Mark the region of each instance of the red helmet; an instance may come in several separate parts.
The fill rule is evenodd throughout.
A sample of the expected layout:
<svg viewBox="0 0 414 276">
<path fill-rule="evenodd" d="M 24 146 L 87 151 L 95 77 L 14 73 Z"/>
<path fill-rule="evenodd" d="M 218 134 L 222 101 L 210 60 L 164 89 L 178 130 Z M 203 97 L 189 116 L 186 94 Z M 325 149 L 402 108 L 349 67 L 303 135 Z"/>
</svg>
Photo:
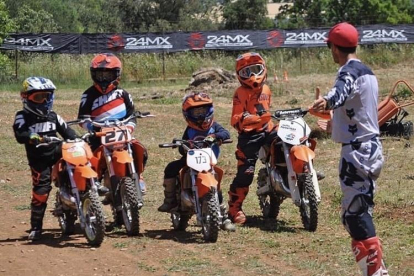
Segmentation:
<svg viewBox="0 0 414 276">
<path fill-rule="evenodd" d="M 240 83 L 256 92 L 260 91 L 266 79 L 267 75 L 267 71 L 264 59 L 258 53 L 250 52 L 251 53 L 246 53 L 239 56 L 236 60 L 236 69 L 237 77 Z"/>
<path fill-rule="evenodd" d="M 336 45 L 339 46 L 347 48 L 357 47 L 358 43 L 358 32 L 356 28 L 352 25 L 348 23 L 344 22 L 337 24 L 330 29 L 327 40 L 326 41 L 328 44 L 331 43 Z"/>
<path fill-rule="evenodd" d="M 91 63 L 90 69 L 91 73 L 91 77 L 94 82 L 94 86 L 103 94 L 106 94 L 114 89 L 118 86 L 121 74 L 122 64 L 120 60 L 116 56 L 111 53 L 102 53 L 104 54 L 99 54 L 94 57 Z"/>
<path fill-rule="evenodd" d="M 195 129 L 203 131 L 209 129 L 213 123 L 214 111 L 212 98 L 206 93 L 204 92 L 192 92 L 185 96 L 183 100 L 182 107 L 183 116 L 187 122 L 188 126 Z"/>
</svg>

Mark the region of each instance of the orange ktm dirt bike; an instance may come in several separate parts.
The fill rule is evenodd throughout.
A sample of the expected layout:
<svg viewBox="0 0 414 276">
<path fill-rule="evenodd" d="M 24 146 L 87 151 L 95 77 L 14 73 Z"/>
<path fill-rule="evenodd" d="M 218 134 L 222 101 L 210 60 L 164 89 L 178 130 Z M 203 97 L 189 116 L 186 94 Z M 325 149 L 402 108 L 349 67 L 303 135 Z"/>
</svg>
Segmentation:
<svg viewBox="0 0 414 276">
<path fill-rule="evenodd" d="M 103 177 L 105 186 L 111 190 L 107 196 L 111 206 L 115 222 L 119 225 L 124 224 L 128 235 L 133 236 L 138 235 L 140 225 L 139 211 L 143 204 L 143 196 L 139 182 L 139 177 L 144 169 L 144 155 L 145 149 L 132 135 L 126 125 L 129 120 L 133 118 L 137 118 L 154 117 L 149 112 L 143 113 L 138 111 L 129 117 L 123 120 L 111 119 L 100 122 L 95 122 L 88 118 L 82 119 L 79 123 L 89 122 L 94 126 L 101 129 L 93 134 L 101 138 L 101 146 L 93 153 L 97 161 L 95 165 L 99 179 Z"/>
<path fill-rule="evenodd" d="M 287 198 L 291 198 L 293 203 L 299 207 L 301 217 L 304 228 L 309 231 L 316 231 L 318 222 L 318 205 L 321 199 L 321 196 L 316 172 L 313 166 L 313 161 L 315 157 L 314 150 L 317 142 L 309 137 L 311 130 L 303 117 L 308 111 L 297 108 L 296 109 L 280 110 L 274 112 L 272 118 L 279 121 L 277 133 L 277 137 L 272 142 L 270 148 L 262 147 L 259 152 L 259 158 L 265 167 L 259 169 L 258 178 L 258 186 L 257 193 L 259 200 L 260 207 L 265 218 L 277 218 L 280 208 L 281 203 Z"/>
<path fill-rule="evenodd" d="M 216 242 L 218 238 L 218 233 L 222 222 L 223 214 L 221 214 L 218 193 L 223 175 L 223 170 L 217 166 L 217 158 L 212 148 L 216 143 L 211 144 L 210 142 L 174 139 L 172 143 L 167 143 L 159 144 L 159 148 L 176 148 L 181 146 L 184 150 L 186 154 L 186 166 L 181 170 L 177 181 L 178 183 L 176 191 L 178 206 L 170 211 L 172 223 L 175 230 L 185 230 L 191 217 L 196 214 L 197 224 L 202 227 L 203 239 L 208 242 Z M 226 140 L 221 143 L 231 143 L 231 140 Z"/>
<path fill-rule="evenodd" d="M 91 166 L 91 162 L 93 155 L 89 146 L 85 141 L 90 134 L 88 133 L 79 138 L 72 140 L 62 140 L 56 137 L 43 137 L 43 141 L 39 146 L 49 145 L 51 143 L 62 143 L 62 158 L 53 166 L 52 173 L 52 179 L 57 187 L 55 207 L 53 215 L 57 217 L 63 234 L 68 235 L 74 233 L 74 226 L 77 219 L 79 218 L 81 228 L 89 244 L 95 246 L 100 246 L 104 239 L 105 231 L 105 219 L 102 205 L 99 199 L 96 183 L 97 174 Z"/>
</svg>

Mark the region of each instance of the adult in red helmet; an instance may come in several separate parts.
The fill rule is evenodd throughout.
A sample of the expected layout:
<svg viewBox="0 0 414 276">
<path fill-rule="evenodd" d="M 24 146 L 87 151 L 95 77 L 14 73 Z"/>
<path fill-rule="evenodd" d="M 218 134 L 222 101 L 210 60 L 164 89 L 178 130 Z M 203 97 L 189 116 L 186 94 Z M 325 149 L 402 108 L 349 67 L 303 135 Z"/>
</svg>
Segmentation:
<svg viewBox="0 0 414 276">
<path fill-rule="evenodd" d="M 266 144 L 270 145 L 271 141 L 276 137 L 277 133 L 270 116 L 271 92 L 269 88 L 265 83 L 267 75 L 267 71 L 264 59 L 258 53 L 251 52 L 240 55 L 236 60 L 236 69 L 237 77 L 241 85 L 236 90 L 233 97 L 233 107 L 232 111 L 231 124 L 238 132 L 238 141 L 236 153 L 236 159 L 238 160 L 237 173 L 230 186 L 229 195 L 229 216 L 235 224 L 244 224 L 246 221 L 246 216 L 242 209 L 242 204 L 249 190 L 249 187 L 253 180 L 259 149 Z"/>
<path fill-rule="evenodd" d="M 182 103 L 182 110 L 183 116 L 187 123 L 187 126 L 182 136 L 182 139 L 187 140 L 204 140 L 212 143 L 218 141 L 218 142 L 230 139 L 230 134 L 227 130 L 214 120 L 214 110 L 212 98 L 205 92 L 191 92 L 185 96 Z M 180 147 L 180 152 L 182 156 L 179 160 L 171 161 L 166 167 L 164 171 L 164 182 L 163 180 L 164 194 L 165 198 L 163 203 L 157 210 L 161 212 L 168 212 L 172 209 L 177 206 L 176 189 L 176 180 L 180 171 L 186 164 L 186 157 L 184 152 Z M 223 218 L 222 229 L 230 231 L 235 231 L 234 227 L 229 219 L 228 220 L 224 205 L 221 190 L 218 192 L 219 196 L 219 201 Z M 220 151 L 219 147 L 216 142 L 212 147 L 213 151 L 218 158 Z"/>
<path fill-rule="evenodd" d="M 325 96 L 320 97 L 313 103 L 313 107 L 316 111 L 333 110 L 332 127 L 332 139 L 336 142 L 341 143 L 341 149 L 339 169 L 339 176 L 341 188 L 343 193 L 342 208 L 342 222 L 352 238 L 352 248 L 358 264 L 364 275 L 389 275 L 383 262 L 381 245 L 376 233 L 372 216 L 374 204 L 374 192 L 377 180 L 383 165 L 382 147 L 379 137 L 379 132 L 377 108 L 378 96 L 378 84 L 377 79 L 372 70 L 362 63 L 356 56 L 356 50 L 358 43 L 358 30 L 350 24 L 343 22 L 332 27 L 328 35 L 327 44 L 331 51 L 334 62 L 340 64 L 334 87 Z"/>
<path fill-rule="evenodd" d="M 93 85 L 86 90 L 82 95 L 78 113 L 78 119 L 89 117 L 96 122 L 102 122 L 108 119 L 117 119 L 122 120 L 132 115 L 135 110 L 132 96 L 125 90 L 119 87 L 122 68 L 122 63 L 116 56 L 111 53 L 102 53 L 97 55 L 92 59 L 90 67 L 91 77 L 93 81 Z M 102 144 L 99 137 L 90 138 L 90 144 L 93 152 Z M 134 118 L 128 121 L 127 126 L 131 133 L 134 131 L 136 124 L 136 119 Z M 98 130 L 89 123 L 86 123 L 81 126 L 88 130 Z M 140 174 L 140 183 L 143 194 L 146 190 L 145 183 Z M 144 164 L 146 163 L 147 153 L 145 149 Z M 134 140 L 133 143 L 140 143 Z M 103 204 L 107 203 L 105 199 Z"/>
</svg>

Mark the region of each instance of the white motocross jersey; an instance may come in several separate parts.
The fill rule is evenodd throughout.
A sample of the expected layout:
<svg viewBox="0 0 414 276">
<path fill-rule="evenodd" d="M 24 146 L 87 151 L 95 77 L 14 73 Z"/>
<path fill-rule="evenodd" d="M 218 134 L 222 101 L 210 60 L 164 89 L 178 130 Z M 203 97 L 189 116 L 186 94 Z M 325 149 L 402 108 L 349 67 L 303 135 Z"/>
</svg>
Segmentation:
<svg viewBox="0 0 414 276">
<path fill-rule="evenodd" d="M 336 81 L 334 86 L 324 98 L 327 100 L 327 109 L 333 109 L 332 132 L 332 139 L 337 142 L 345 144 L 355 142 L 364 142 L 379 134 L 378 115 L 377 105 L 378 103 L 378 85 L 377 78 L 369 68 L 357 59 L 350 59 L 346 64 L 339 69 Z"/>
</svg>

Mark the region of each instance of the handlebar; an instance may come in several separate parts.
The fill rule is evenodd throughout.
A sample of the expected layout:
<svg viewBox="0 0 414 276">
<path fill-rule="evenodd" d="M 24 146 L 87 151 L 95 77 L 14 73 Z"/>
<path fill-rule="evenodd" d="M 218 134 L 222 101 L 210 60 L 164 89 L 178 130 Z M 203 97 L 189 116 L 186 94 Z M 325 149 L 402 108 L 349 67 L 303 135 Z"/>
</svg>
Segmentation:
<svg viewBox="0 0 414 276">
<path fill-rule="evenodd" d="M 307 109 L 298 108 L 294 108 L 292 109 L 278 110 L 274 111 L 274 113 L 272 116 L 272 118 L 279 120 L 281 120 L 287 118 L 303 117 L 310 111 Z"/>
<path fill-rule="evenodd" d="M 159 144 L 160 149 L 161 148 L 176 148 L 180 146 L 184 146 L 183 147 L 186 151 L 193 148 L 199 149 L 212 146 L 212 144 L 208 142 L 203 140 L 196 140 L 198 141 L 192 140 L 186 140 L 175 138 L 174 138 L 172 142 L 173 143 L 165 143 Z M 215 143 L 228 144 L 234 142 L 230 139 L 226 140 L 213 142 Z"/>
<path fill-rule="evenodd" d="M 42 143 L 39 143 L 37 146 L 36 144 L 36 148 L 50 145 L 56 143 L 61 143 L 65 142 L 72 143 L 77 142 L 84 141 L 89 137 L 94 135 L 94 133 L 89 132 L 87 133 L 86 133 L 79 138 L 71 139 L 62 139 L 58 137 L 54 137 L 44 136 L 42 138 Z"/>
<path fill-rule="evenodd" d="M 129 121 L 130 119 L 137 118 L 155 117 L 156 116 L 149 113 L 151 112 L 144 112 L 136 111 L 130 116 L 122 120 L 114 119 L 109 119 L 105 120 L 102 122 L 93 121 L 93 120 L 90 116 L 86 116 L 83 118 L 70 121 L 67 122 L 68 125 L 90 123 L 95 126 L 99 127 L 118 126 L 122 125 Z"/>
</svg>

